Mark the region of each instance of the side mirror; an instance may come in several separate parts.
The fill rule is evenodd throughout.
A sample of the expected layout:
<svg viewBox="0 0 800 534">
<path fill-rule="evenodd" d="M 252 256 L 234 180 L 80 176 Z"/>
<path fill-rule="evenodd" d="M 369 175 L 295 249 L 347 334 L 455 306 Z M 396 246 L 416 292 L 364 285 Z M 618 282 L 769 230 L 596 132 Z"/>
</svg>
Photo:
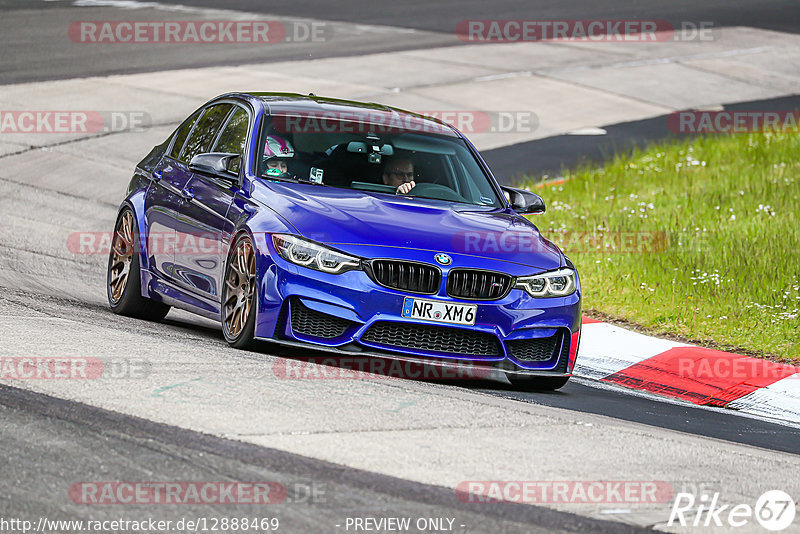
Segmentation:
<svg viewBox="0 0 800 534">
<path fill-rule="evenodd" d="M 524 190 L 507 186 L 500 186 L 507 197 L 512 209 L 522 214 L 535 213 L 544 213 L 546 209 L 543 199 L 537 194 Z"/>
<path fill-rule="evenodd" d="M 231 182 L 238 181 L 239 168 L 241 163 L 241 155 L 233 153 L 202 153 L 193 157 L 189 164 L 189 169 L 194 172 Z"/>
</svg>

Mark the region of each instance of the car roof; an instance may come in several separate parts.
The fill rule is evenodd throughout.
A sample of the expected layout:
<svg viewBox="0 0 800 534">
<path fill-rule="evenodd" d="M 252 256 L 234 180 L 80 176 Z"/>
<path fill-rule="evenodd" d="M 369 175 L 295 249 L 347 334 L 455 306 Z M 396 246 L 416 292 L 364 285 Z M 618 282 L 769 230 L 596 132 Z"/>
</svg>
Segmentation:
<svg viewBox="0 0 800 534">
<path fill-rule="evenodd" d="M 377 103 L 355 101 L 295 93 L 250 92 L 246 93 L 238 93 L 238 96 L 259 99 L 265 106 L 269 115 L 316 117 L 337 117 L 341 120 L 369 123 L 392 124 L 390 125 L 404 124 L 411 125 L 415 129 L 454 136 L 460 136 L 453 126 L 437 118 Z"/>
</svg>

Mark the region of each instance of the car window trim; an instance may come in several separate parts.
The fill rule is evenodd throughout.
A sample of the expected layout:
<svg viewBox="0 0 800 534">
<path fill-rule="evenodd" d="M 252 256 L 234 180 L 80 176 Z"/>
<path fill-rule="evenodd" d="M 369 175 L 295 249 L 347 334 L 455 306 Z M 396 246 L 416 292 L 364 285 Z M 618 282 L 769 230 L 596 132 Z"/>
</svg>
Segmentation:
<svg viewBox="0 0 800 534">
<path fill-rule="evenodd" d="M 231 107 L 226 115 L 222 121 L 219 129 L 216 133 L 214 138 L 209 148 L 210 152 L 213 152 L 223 132 L 227 126 L 234 112 L 236 107 L 235 105 L 231 105 Z M 226 104 L 232 104 L 227 102 L 220 102 L 219 105 Z"/>
<path fill-rule="evenodd" d="M 199 123 L 208 111 L 210 109 L 218 105 L 231 104 L 232 102 L 227 99 L 223 100 L 219 100 L 209 103 L 204 107 L 202 109 L 202 113 L 196 120 L 179 153 L 177 160 L 187 166 L 191 162 L 182 160 L 180 157 L 186 147 L 186 144 L 191 137 Z M 216 133 L 212 146 L 214 145 L 221 130 Z M 223 120 L 226 121 L 230 113 L 230 109 Z"/>
<path fill-rule="evenodd" d="M 237 178 L 237 185 L 240 189 L 242 185 L 246 167 L 245 160 L 252 137 L 254 128 L 254 112 L 243 102 L 230 99 L 223 99 L 225 100 L 216 101 L 211 105 L 206 107 L 219 104 L 233 104 L 233 107 L 226 117 L 224 124 L 218 133 L 212 145 L 212 149 L 216 147 L 220 137 L 237 107 L 244 109 L 248 116 L 248 130 L 245 142 L 244 152 L 242 155 L 242 161 Z M 200 178 L 207 182 L 223 189 L 228 189 L 229 185 L 220 180 L 215 179 L 211 177 L 201 175 L 196 173 L 192 173 L 192 179 L 196 178 Z M 180 164 L 189 165 L 180 160 Z"/>
<path fill-rule="evenodd" d="M 177 161 L 177 159 L 171 156 L 174 146 L 181 129 L 193 115 L 198 114 L 194 121 L 190 130 L 183 142 L 181 149 L 182 152 L 183 147 L 194 129 L 198 121 L 205 112 L 205 108 L 201 107 L 194 111 L 183 121 L 180 124 L 173 133 L 170 139 L 168 147 L 164 154 L 171 159 Z"/>
<path fill-rule="evenodd" d="M 252 117 L 247 108 L 233 101 L 234 105 L 226 118 L 224 123 L 217 135 L 212 145 L 212 151 L 216 149 L 222 135 L 227 128 L 235 113 L 238 111 L 237 108 L 242 109 L 247 113 L 248 117 L 247 133 L 246 134 L 244 144 L 244 149 L 246 150 L 252 123 Z"/>
</svg>

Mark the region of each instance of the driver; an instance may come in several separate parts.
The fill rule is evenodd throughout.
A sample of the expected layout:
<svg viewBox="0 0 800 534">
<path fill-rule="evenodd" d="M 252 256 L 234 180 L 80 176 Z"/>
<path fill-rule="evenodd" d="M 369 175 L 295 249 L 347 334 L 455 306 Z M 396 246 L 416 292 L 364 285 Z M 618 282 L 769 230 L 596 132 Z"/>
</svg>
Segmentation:
<svg viewBox="0 0 800 534">
<path fill-rule="evenodd" d="M 396 194 L 407 194 L 415 187 L 414 176 L 414 164 L 412 160 L 408 158 L 394 159 L 387 164 L 382 175 L 382 179 L 384 184 L 396 187 Z"/>
<path fill-rule="evenodd" d="M 265 144 L 263 156 L 264 170 L 264 174 L 268 176 L 285 177 L 289 176 L 288 169 L 288 162 L 294 158 L 295 153 L 294 149 L 288 140 L 276 135 L 267 135 L 265 139 Z"/>
</svg>

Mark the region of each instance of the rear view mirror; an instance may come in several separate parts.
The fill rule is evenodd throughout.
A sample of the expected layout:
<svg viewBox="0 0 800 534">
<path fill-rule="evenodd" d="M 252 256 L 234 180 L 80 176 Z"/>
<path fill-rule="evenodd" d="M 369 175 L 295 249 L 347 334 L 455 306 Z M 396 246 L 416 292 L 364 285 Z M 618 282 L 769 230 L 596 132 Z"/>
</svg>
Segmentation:
<svg viewBox="0 0 800 534">
<path fill-rule="evenodd" d="M 537 213 L 544 213 L 546 209 L 544 201 L 539 195 L 526 190 L 505 186 L 500 187 L 507 197 L 512 209 L 522 214 Z"/>
<path fill-rule="evenodd" d="M 388 144 L 379 145 L 366 143 L 357 141 L 353 141 L 347 144 L 347 151 L 354 153 L 363 153 L 367 154 L 368 160 L 371 163 L 377 164 L 381 162 L 382 156 L 391 156 L 395 153 L 392 145 Z"/>
</svg>

